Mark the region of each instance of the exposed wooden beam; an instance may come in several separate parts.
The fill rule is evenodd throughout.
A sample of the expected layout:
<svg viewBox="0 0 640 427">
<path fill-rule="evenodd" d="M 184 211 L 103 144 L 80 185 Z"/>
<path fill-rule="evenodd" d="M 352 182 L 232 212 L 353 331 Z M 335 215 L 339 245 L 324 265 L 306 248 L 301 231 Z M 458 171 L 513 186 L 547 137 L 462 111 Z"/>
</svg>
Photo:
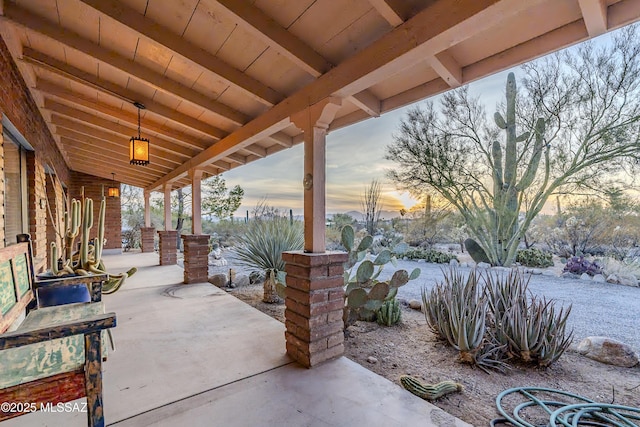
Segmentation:
<svg viewBox="0 0 640 427">
<path fill-rule="evenodd" d="M 605 0 L 579 0 L 579 4 L 585 25 L 590 37 L 595 37 L 605 33 L 608 27 L 607 18 L 607 5 Z"/>
<path fill-rule="evenodd" d="M 111 154 L 120 155 L 124 155 L 128 160 L 129 146 L 128 141 L 120 140 L 114 137 L 108 140 L 94 137 L 78 131 L 60 127 L 56 127 L 56 135 L 76 141 L 84 143 L 94 148 L 99 147 L 101 151 Z M 150 147 L 150 164 L 160 166 L 171 170 L 175 167 L 175 163 L 159 155 L 154 147 Z"/>
<path fill-rule="evenodd" d="M 89 160 L 74 158 L 70 168 L 74 171 L 100 177 L 107 179 L 111 179 L 111 174 L 104 171 L 112 169 L 106 167 L 101 170 L 96 170 L 95 165 Z M 138 176 L 133 176 L 126 174 L 120 175 L 118 172 L 118 180 L 122 183 L 139 187 L 144 188 L 149 181 L 149 179 L 145 179 Z"/>
<path fill-rule="evenodd" d="M 265 158 L 268 154 L 266 149 L 262 147 L 253 144 L 254 142 L 260 140 L 256 138 L 255 140 L 250 143 L 248 143 L 242 148 L 245 150 L 260 158 Z M 262 139 L 264 138 L 259 138 Z"/>
<path fill-rule="evenodd" d="M 207 51 L 189 42 L 180 36 L 175 34 L 131 8 L 118 1 L 108 0 L 80 0 L 90 6 L 155 43 L 161 45 L 203 68 L 217 75 L 228 84 L 240 89 L 252 98 L 267 106 L 271 106 L 281 101 L 284 97 L 276 91 L 228 64 Z"/>
<path fill-rule="evenodd" d="M 83 122 L 91 125 L 97 127 L 115 132 L 121 135 L 130 137 L 136 132 L 130 128 L 96 116 L 49 99 L 45 99 L 44 108 L 60 115 L 62 115 L 74 120 Z M 177 154 L 182 156 L 191 157 L 197 154 L 197 152 L 186 147 L 164 141 L 161 141 L 158 145 L 158 147 L 173 154 Z M 153 141 L 154 137 L 148 134 L 141 135 Z"/>
<path fill-rule="evenodd" d="M 243 165 L 247 163 L 247 158 L 238 154 L 231 154 L 227 156 L 222 159 L 230 162 L 235 163 L 239 165 Z"/>
<path fill-rule="evenodd" d="M 126 167 L 128 162 L 122 162 L 114 161 L 114 159 L 104 156 L 97 156 L 89 150 L 85 150 L 77 147 L 70 155 L 71 160 L 81 161 L 89 165 L 93 165 L 94 170 L 93 174 L 99 176 L 98 174 L 101 173 L 110 178 L 110 174 L 113 172 L 120 176 L 120 180 L 122 177 L 139 178 L 148 180 L 161 175 L 161 173 L 148 170 L 132 170 Z"/>
<path fill-rule="evenodd" d="M 287 30 L 255 6 L 245 1 L 231 0 L 216 0 L 226 9 L 242 24 L 244 28 L 282 55 L 286 57 L 300 68 L 314 77 L 319 77 L 334 66 L 333 64 Z M 375 108 L 371 107 L 380 101 L 375 96 L 364 89 L 361 94 L 354 96 L 349 96 L 348 100 L 371 115 L 377 117 Z"/>
<path fill-rule="evenodd" d="M 463 83 L 462 69 L 453 56 L 448 51 L 442 51 L 431 58 L 430 61 L 431 66 L 436 72 L 449 86 L 453 88 L 461 86 Z"/>
<path fill-rule="evenodd" d="M 235 124 L 241 125 L 249 120 L 248 116 L 226 105 L 211 99 L 188 87 L 183 85 L 160 74 L 147 67 L 128 59 L 113 51 L 109 50 L 86 39 L 78 34 L 59 26 L 10 2 L 5 2 L 4 7 L 4 18 L 14 23 L 59 42 L 71 48 L 120 70 L 141 82 L 163 92 L 205 109 Z"/>
<path fill-rule="evenodd" d="M 217 0 L 219 4 L 235 16 L 236 20 L 243 24 L 243 28 L 285 57 L 316 78 L 330 69 L 333 65 L 318 53 L 255 6 L 243 0 Z"/>
<path fill-rule="evenodd" d="M 380 100 L 376 97 L 369 91 L 363 91 L 348 98 L 347 97 L 348 101 L 352 103 L 370 116 L 373 117 L 380 117 L 380 108 L 381 104 Z"/>
<path fill-rule="evenodd" d="M 68 90 L 62 87 L 45 80 L 37 79 L 36 85 L 35 89 L 43 93 L 48 97 L 54 97 L 74 104 L 90 110 L 88 111 L 99 113 L 130 124 L 136 127 L 138 122 L 138 117 L 136 113 L 130 113 L 105 103 L 97 102 L 94 100 Z M 145 115 L 141 122 L 142 127 L 150 131 L 156 132 L 163 135 L 171 130 L 162 125 L 151 120 L 149 115 Z M 183 141 L 181 145 L 198 150 L 204 149 L 210 145 L 204 141 L 198 140 L 196 145 Z M 198 121 L 198 127 L 205 129 L 210 126 Z M 173 131 L 177 134 L 180 132 Z"/>
<path fill-rule="evenodd" d="M 391 26 L 396 27 L 403 24 L 404 20 L 396 10 L 385 0 L 368 0 L 369 2 L 376 10 Z"/>
<path fill-rule="evenodd" d="M 455 2 L 437 0 L 403 24 L 388 33 L 255 119 L 235 131 L 161 179 L 153 183 L 148 189 L 152 190 L 171 180 L 184 175 L 190 168 L 219 159 L 245 145 L 257 135 L 269 135 L 287 126 L 289 116 L 332 95 L 345 98 L 361 91 L 423 60 L 447 49 L 455 42 L 460 42 L 503 21 L 507 17 L 521 12 L 543 0 L 533 0 L 526 2 L 519 0 L 462 0 Z"/>
<path fill-rule="evenodd" d="M 210 138 L 217 140 L 227 135 L 228 132 L 213 126 L 205 124 L 194 118 L 178 112 L 138 93 L 98 78 L 86 72 L 25 46 L 22 60 L 30 64 L 49 71 L 87 87 L 95 89 L 104 94 L 131 104 L 138 102 L 144 104 L 146 110 L 154 114 L 199 132 Z M 166 127 L 163 132 L 172 132 Z M 174 134 L 184 135 L 174 131 Z"/>
<path fill-rule="evenodd" d="M 284 147 L 289 148 L 293 146 L 293 141 L 291 137 L 282 132 L 278 132 L 270 136 L 268 139 L 274 141 L 275 143 Z"/>
</svg>

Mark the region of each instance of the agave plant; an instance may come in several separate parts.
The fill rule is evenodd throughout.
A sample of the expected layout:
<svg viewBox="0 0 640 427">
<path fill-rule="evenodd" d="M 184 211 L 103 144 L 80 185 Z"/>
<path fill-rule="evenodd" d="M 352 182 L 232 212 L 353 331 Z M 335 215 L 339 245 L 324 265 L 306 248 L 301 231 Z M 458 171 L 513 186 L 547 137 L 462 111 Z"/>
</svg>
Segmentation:
<svg viewBox="0 0 640 427">
<path fill-rule="evenodd" d="M 247 231 L 239 237 L 235 250 L 239 263 L 254 268 L 259 268 L 265 270 L 263 301 L 269 303 L 279 302 L 278 294 L 282 297 L 285 284 L 285 265 L 281 255 L 283 251 L 302 250 L 304 243 L 304 238 L 302 224 L 298 221 L 291 221 L 287 218 L 280 217 L 257 220 L 251 223 Z"/>
<path fill-rule="evenodd" d="M 477 274 L 474 269 L 466 279 L 463 274 L 454 269 L 450 269 L 444 276 L 444 281 L 436 284 L 433 290 L 427 295 L 426 289 L 422 289 L 422 297 L 426 320 L 431 329 L 449 342 L 459 353 L 460 361 L 467 363 L 476 363 L 475 354 L 483 343 L 486 329 L 487 307 L 487 302 L 479 290 Z"/>
<path fill-rule="evenodd" d="M 528 281 L 520 271 L 513 270 L 506 276 L 493 276 L 488 274 L 485 278 L 486 287 L 485 291 L 493 317 L 495 336 L 496 341 L 507 348 L 509 355 L 520 359 L 524 362 L 535 362 L 542 367 L 548 366 L 557 360 L 571 343 L 573 332 L 566 334 L 566 324 L 571 308 L 563 309 L 556 313 L 555 302 L 544 298 L 537 298 L 528 292 Z"/>
</svg>

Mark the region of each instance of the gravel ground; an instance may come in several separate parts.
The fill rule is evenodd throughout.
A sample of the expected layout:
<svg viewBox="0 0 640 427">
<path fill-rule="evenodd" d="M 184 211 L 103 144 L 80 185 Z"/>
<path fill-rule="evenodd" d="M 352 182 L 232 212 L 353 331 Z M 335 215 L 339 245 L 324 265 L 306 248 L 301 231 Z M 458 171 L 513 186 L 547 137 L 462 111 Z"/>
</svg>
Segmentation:
<svg viewBox="0 0 640 427">
<path fill-rule="evenodd" d="M 640 309 L 640 288 L 606 283 L 600 283 L 543 275 L 531 275 L 529 289 L 536 295 L 554 299 L 563 305 L 573 304 L 569 320 L 569 328 L 573 328 L 575 333 L 574 344 L 578 343 L 585 337 L 598 335 L 610 337 L 626 343 L 633 347 L 636 352 L 640 352 L 640 320 L 638 316 Z M 423 287 L 431 289 L 437 280 L 443 279 L 442 266 L 437 264 L 399 260 L 397 268 L 388 264 L 381 275 L 381 279 L 389 278 L 395 269 L 404 269 L 410 272 L 416 267 L 421 269 L 420 277 L 399 289 L 398 297 L 408 300 L 415 299 L 421 301 L 421 291 Z M 469 272 L 470 268 L 461 268 L 461 271 Z"/>
<path fill-rule="evenodd" d="M 531 275 L 529 290 L 537 295 L 556 300 L 564 306 L 571 304 L 572 310 L 569 319 L 569 328 L 574 328 L 574 345 L 589 336 L 607 336 L 629 344 L 636 352 L 640 352 L 640 320 L 638 316 L 640 309 L 640 288 L 606 283 L 600 283 L 543 275 Z M 379 278 L 384 280 L 389 278 L 396 269 L 404 269 L 410 272 L 415 268 L 421 268 L 421 276 L 399 289 L 398 297 L 408 300 L 415 299 L 421 301 L 421 291 L 423 287 L 431 289 L 437 281 L 443 278 L 442 268 L 449 268 L 445 265 L 413 261 L 398 260 L 397 266 L 387 265 Z M 247 269 L 237 265 L 232 251 L 225 251 L 223 255 L 228 262 L 227 266 L 216 267 L 210 266 L 208 274 L 227 273 L 231 267 L 242 273 L 248 273 Z M 471 268 L 459 268 L 464 272 L 469 272 Z"/>
</svg>

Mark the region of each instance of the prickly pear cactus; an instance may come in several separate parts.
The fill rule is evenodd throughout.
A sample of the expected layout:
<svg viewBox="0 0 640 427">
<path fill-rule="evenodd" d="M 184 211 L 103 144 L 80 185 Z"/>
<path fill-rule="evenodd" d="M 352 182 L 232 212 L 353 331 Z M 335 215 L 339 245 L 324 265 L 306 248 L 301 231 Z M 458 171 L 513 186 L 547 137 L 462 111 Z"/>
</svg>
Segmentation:
<svg viewBox="0 0 640 427">
<path fill-rule="evenodd" d="M 471 238 L 469 238 L 464 241 L 465 248 L 471 257 L 477 264 L 482 262 L 487 263 L 491 263 L 486 253 L 482 247 L 474 240 Z"/>
<path fill-rule="evenodd" d="M 349 325 L 358 320 L 374 321 L 376 317 L 376 312 L 382 307 L 383 303 L 394 299 L 398 288 L 415 279 L 420 275 L 420 269 L 414 269 L 410 274 L 405 270 L 397 270 L 389 281 L 379 281 L 378 278 L 385 265 L 391 262 L 395 264 L 395 259 L 387 248 L 383 250 L 372 261 L 364 258 L 373 243 L 373 238 L 369 235 L 365 236 L 355 248 L 355 232 L 351 226 L 347 225 L 342 230 L 341 236 L 342 244 L 349 253 L 349 258 L 345 266 L 344 280 L 345 290 L 345 325 Z M 359 262 L 361 263 L 354 272 L 355 265 Z"/>
</svg>

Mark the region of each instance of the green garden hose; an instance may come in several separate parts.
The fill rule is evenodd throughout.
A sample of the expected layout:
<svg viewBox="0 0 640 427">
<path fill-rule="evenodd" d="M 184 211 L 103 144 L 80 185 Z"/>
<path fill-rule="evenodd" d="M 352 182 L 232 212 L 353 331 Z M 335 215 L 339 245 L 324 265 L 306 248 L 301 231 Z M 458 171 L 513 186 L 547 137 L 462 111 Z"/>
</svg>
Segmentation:
<svg viewBox="0 0 640 427">
<path fill-rule="evenodd" d="M 640 427 L 640 408 L 620 405 L 596 402 L 585 397 L 564 391 L 540 387 L 519 387 L 506 390 L 499 394 L 496 399 L 497 410 L 504 417 L 492 420 L 490 424 L 493 427 L 501 424 L 519 427 L 540 427 L 540 425 L 530 423 L 525 418 L 533 419 L 532 411 L 537 411 L 534 415 L 549 421 L 541 425 L 553 427 L 562 426 L 569 427 L 586 426 L 603 427 L 607 426 L 620 427 Z M 518 393 L 529 400 L 516 404 L 510 414 L 504 407 L 505 398 Z M 545 398 L 540 397 L 536 394 L 546 394 Z M 572 400 L 575 402 L 569 402 L 565 400 Z"/>
</svg>

